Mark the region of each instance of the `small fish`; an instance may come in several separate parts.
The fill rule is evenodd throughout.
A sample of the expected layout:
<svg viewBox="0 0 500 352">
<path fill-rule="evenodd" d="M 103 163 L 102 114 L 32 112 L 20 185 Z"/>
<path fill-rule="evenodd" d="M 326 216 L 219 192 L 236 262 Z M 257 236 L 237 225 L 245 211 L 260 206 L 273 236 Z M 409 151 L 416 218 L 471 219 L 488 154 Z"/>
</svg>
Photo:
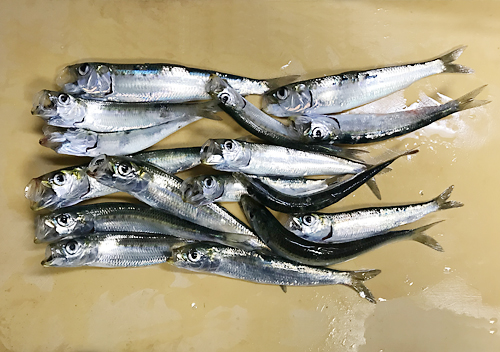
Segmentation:
<svg viewBox="0 0 500 352">
<path fill-rule="evenodd" d="M 256 94 L 262 94 L 270 89 L 292 82 L 299 76 L 291 76 L 265 80 L 260 80 L 223 73 L 175 65 L 157 63 L 147 64 L 117 64 L 88 62 L 69 66 L 65 68 L 57 80 L 58 85 L 62 88 L 65 93 L 77 94 L 86 99 L 95 99 L 119 102 L 183 102 L 199 100 L 207 100 L 211 98 L 205 90 L 205 85 L 211 74 L 217 74 L 226 80 L 243 95 Z"/>
<path fill-rule="evenodd" d="M 303 239 L 284 228 L 278 220 L 262 205 L 247 195 L 241 197 L 241 205 L 244 212 L 251 225 L 255 230 L 256 234 L 269 246 L 273 252 L 280 256 L 292 261 L 307 265 L 318 266 L 326 266 L 343 262 L 353 258 L 361 254 L 396 240 L 409 239 L 419 242 L 441 252 L 442 248 L 434 239 L 422 233 L 436 223 L 428 225 L 415 229 L 408 230 L 387 232 L 360 240 L 342 243 L 337 243 L 321 244 Z"/>
<path fill-rule="evenodd" d="M 84 129 L 96 132 L 118 132 L 152 127 L 176 120 L 194 116 L 217 120 L 221 119 L 214 114 L 219 110 L 214 102 L 208 102 L 184 104 L 150 103 L 122 103 L 83 99 L 65 93 L 43 90 L 37 96 L 31 113 L 39 116 L 52 126 Z"/>
<path fill-rule="evenodd" d="M 351 114 L 329 115 L 306 115 L 294 117 L 290 117 L 292 127 L 302 136 L 302 140 L 307 143 L 327 143 L 356 144 L 376 142 L 399 136 L 415 131 L 451 114 L 468 109 L 474 108 L 489 103 L 489 101 L 473 99 L 486 87 L 483 86 L 455 100 L 436 106 L 430 106 L 384 114 Z"/>
<path fill-rule="evenodd" d="M 253 251 L 254 236 L 222 232 L 206 228 L 162 211 L 145 205 L 114 202 L 116 203 L 102 203 L 64 208 L 49 214 L 37 216 L 35 220 L 35 243 L 52 242 L 71 237 L 77 237 L 95 233 L 123 232 L 136 233 L 147 233 L 157 235 L 168 235 L 188 240 L 208 241 Z"/>
<path fill-rule="evenodd" d="M 197 272 L 208 273 L 263 284 L 286 286 L 317 286 L 341 284 L 352 288 L 362 297 L 373 303 L 377 302 L 363 282 L 372 278 L 379 274 L 380 270 L 341 271 L 325 268 L 314 267 L 303 265 L 274 256 L 269 256 L 209 243 L 195 243 L 173 249 L 172 255 L 168 262 L 177 267 Z"/>
<path fill-rule="evenodd" d="M 181 218 L 218 231 L 233 233 L 240 233 L 255 237 L 255 247 L 265 247 L 247 226 L 231 214 L 224 208 L 214 203 L 197 207 L 183 201 L 180 189 L 182 183 L 181 179 L 165 172 L 151 164 L 126 157 L 114 157 L 102 155 L 93 159 L 87 169 L 87 174 L 107 186 L 116 188 L 131 195 L 149 205 L 166 211 Z"/>
<path fill-rule="evenodd" d="M 186 245 L 189 241 L 179 239 L 172 236 L 130 233 L 114 233 L 102 234 L 103 233 L 67 239 L 52 243 L 47 246 L 45 257 L 41 264 L 46 267 L 78 267 L 82 266 L 105 267 L 109 268 L 118 267 L 132 267 L 145 266 L 163 263 L 167 261 L 172 255 L 172 250 L 176 247 Z"/>
<path fill-rule="evenodd" d="M 216 170 L 232 172 L 243 172 L 248 174 L 265 176 L 300 177 L 316 175 L 324 175 L 355 174 L 367 169 L 364 164 L 326 154 L 315 152 L 310 152 L 273 145 L 251 143 L 230 139 L 210 139 L 202 146 L 201 157 L 202 163 L 212 166 Z"/>
<path fill-rule="evenodd" d="M 54 209 L 70 206 L 85 200 L 103 196 L 117 192 L 115 188 L 108 187 L 87 176 L 86 170 L 88 165 L 70 166 L 69 167 L 54 171 L 32 179 L 25 188 L 25 196 L 31 203 L 31 209 L 36 211 L 47 208 Z M 200 156 L 200 147 L 168 149 L 156 150 L 138 153 L 132 156 L 136 159 L 146 161 L 153 163 L 168 173 L 175 173 L 189 169 L 194 167 L 201 163 Z"/>
<path fill-rule="evenodd" d="M 141 129 L 118 132 L 99 133 L 83 129 L 64 129 L 57 127 L 49 126 L 45 126 L 43 130 L 45 137 L 38 142 L 43 146 L 50 148 L 60 154 L 93 157 L 103 154 L 116 155 L 126 155 L 136 153 L 148 148 L 182 128 L 202 118 L 198 116 L 188 116 L 160 125 Z"/>
<path fill-rule="evenodd" d="M 298 215 L 290 215 L 284 226 L 296 235 L 302 238 L 313 242 L 322 243 L 339 243 L 362 239 L 380 234 L 396 227 L 416 221 L 428 214 L 441 210 L 462 207 L 462 203 L 455 201 L 448 201 L 454 186 L 451 186 L 431 201 L 407 205 L 386 207 L 377 207 L 358 209 L 346 212 L 326 214 L 318 213 L 310 213 Z"/>
<path fill-rule="evenodd" d="M 466 47 L 462 46 L 447 53 L 436 59 L 419 63 L 387 67 L 363 71 L 350 71 L 336 75 L 328 76 L 292 83 L 267 92 L 263 95 L 262 104 L 264 111 L 275 116 L 284 117 L 300 115 L 323 114 L 337 113 L 363 105 L 405 88 L 420 79 L 439 73 L 473 73 L 472 69 L 453 63 L 462 53 Z"/>
<path fill-rule="evenodd" d="M 233 175 L 246 187 L 248 195 L 254 198 L 261 203 L 274 210 L 286 213 L 301 213 L 320 210 L 339 201 L 354 191 L 401 156 L 410 155 L 419 151 L 417 150 L 411 150 L 363 171 L 342 182 L 332 184 L 327 188 L 321 191 L 310 194 L 306 196 L 294 196 L 285 194 L 274 189 L 265 184 L 257 178 L 238 172 Z"/>
</svg>

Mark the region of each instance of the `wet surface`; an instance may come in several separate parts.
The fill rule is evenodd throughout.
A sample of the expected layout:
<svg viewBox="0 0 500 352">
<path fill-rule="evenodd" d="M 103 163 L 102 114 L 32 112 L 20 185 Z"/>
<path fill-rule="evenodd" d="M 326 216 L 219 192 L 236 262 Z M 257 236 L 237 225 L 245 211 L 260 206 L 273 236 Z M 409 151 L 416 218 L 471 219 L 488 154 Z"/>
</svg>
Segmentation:
<svg viewBox="0 0 500 352">
<path fill-rule="evenodd" d="M 1 205 L 0 286 L 0 350 L 17 351 L 224 351 L 402 351 L 499 351 L 500 300 L 498 218 L 500 192 L 497 180 L 500 124 L 498 118 L 500 87 L 499 5 L 496 1 L 464 2 L 326 1 L 322 2 L 134 1 L 111 2 L 107 1 L 3 1 L 0 5 L 3 20 L 0 25 L 0 112 L 3 117 L 0 174 Z M 475 69 L 475 75 L 446 74 L 430 77 L 415 84 L 395 99 L 411 104 L 423 93 L 437 100 L 438 92 L 454 99 L 482 85 L 489 84 L 477 99 L 493 100 L 490 105 L 449 117 L 412 134 L 368 147 L 378 156 L 389 148 L 402 149 L 419 146 L 420 153 L 393 163 L 391 172 L 377 178 L 383 201 L 378 201 L 365 186 L 329 209 L 342 210 L 365 206 L 398 204 L 432 199 L 452 184 L 456 186 L 451 198 L 465 203 L 465 207 L 432 214 L 415 225 L 447 219 L 427 232 L 446 249 L 442 254 L 411 241 L 391 244 L 335 267 L 345 269 L 379 268 L 383 273 L 366 284 L 380 302 L 373 306 L 345 287 L 289 288 L 285 295 L 282 289 L 177 270 L 166 265 L 134 269 L 58 269 L 41 267 L 45 246 L 34 244 L 33 214 L 23 192 L 30 179 L 64 166 L 81 164 L 83 159 L 59 155 L 38 145 L 43 120 L 30 115 L 33 96 L 42 89 L 56 89 L 55 78 L 63 66 L 81 61 L 136 62 L 168 62 L 261 78 L 301 73 L 306 78 L 329 73 L 424 60 L 434 57 L 462 44 L 469 46 L 457 62 Z M 222 113 L 223 121 L 201 120 L 157 144 L 154 148 L 201 145 L 209 138 L 235 138 L 249 134 Z M 184 178 L 207 169 L 199 168 L 180 174 Z M 236 204 L 228 204 L 228 209 L 242 215 Z M 120 200 L 124 196 L 115 194 L 107 199 Z"/>
</svg>

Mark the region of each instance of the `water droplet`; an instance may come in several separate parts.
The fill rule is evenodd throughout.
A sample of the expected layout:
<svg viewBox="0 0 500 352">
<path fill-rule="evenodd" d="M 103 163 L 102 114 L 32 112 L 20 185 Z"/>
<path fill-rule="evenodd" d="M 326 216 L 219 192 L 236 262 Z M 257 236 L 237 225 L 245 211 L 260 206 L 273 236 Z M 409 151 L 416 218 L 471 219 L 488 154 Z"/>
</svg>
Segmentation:
<svg viewBox="0 0 500 352">
<path fill-rule="evenodd" d="M 495 328 L 491 328 L 489 331 L 490 334 L 495 334 L 497 331 L 497 329 Z"/>
<path fill-rule="evenodd" d="M 413 282 L 408 278 L 410 277 L 406 276 L 405 283 L 406 283 L 410 286 L 414 285 L 413 284 Z"/>
<path fill-rule="evenodd" d="M 344 338 L 341 343 L 343 347 L 344 345 L 345 347 L 346 341 L 346 339 Z"/>
<path fill-rule="evenodd" d="M 446 274 L 451 273 L 451 271 L 452 271 L 450 267 L 444 267 L 443 273 L 444 272 Z"/>
<path fill-rule="evenodd" d="M 499 320 L 496 318 L 491 318 L 489 321 L 490 324 L 494 324 Z"/>
<path fill-rule="evenodd" d="M 196 304 L 196 303 L 193 302 L 191 305 L 191 306 L 193 309 L 197 309 L 198 308 Z"/>
<path fill-rule="evenodd" d="M 419 193 L 422 197 L 424 195 L 424 191 L 422 190 L 420 190 Z"/>
<path fill-rule="evenodd" d="M 388 301 L 386 299 L 379 297 L 378 300 L 382 302 Z"/>
</svg>

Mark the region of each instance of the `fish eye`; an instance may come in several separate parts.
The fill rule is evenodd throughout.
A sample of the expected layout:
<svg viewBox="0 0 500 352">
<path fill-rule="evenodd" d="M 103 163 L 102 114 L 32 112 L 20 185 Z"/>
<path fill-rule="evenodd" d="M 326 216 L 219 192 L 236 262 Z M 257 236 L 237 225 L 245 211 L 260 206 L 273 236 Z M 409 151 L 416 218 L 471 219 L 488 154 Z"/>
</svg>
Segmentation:
<svg viewBox="0 0 500 352">
<path fill-rule="evenodd" d="M 53 183 L 58 186 L 63 186 L 66 181 L 66 176 L 64 173 L 60 172 L 53 176 Z"/>
<path fill-rule="evenodd" d="M 289 93 L 288 89 L 285 87 L 280 87 L 276 92 L 276 97 L 281 100 L 285 100 L 288 97 Z"/>
<path fill-rule="evenodd" d="M 316 140 L 318 140 L 323 139 L 324 135 L 323 132 L 320 127 L 315 127 L 311 132 L 312 138 Z"/>
<path fill-rule="evenodd" d="M 308 226 L 312 225 L 314 221 L 313 216 L 309 215 L 306 215 L 303 217 L 303 221 L 302 221 L 304 225 Z"/>
<path fill-rule="evenodd" d="M 208 177 L 203 180 L 203 185 L 208 188 L 210 188 L 215 185 L 215 183 L 212 177 Z"/>
<path fill-rule="evenodd" d="M 60 103 L 64 105 L 68 103 L 70 99 L 68 95 L 66 94 L 60 94 L 58 98 L 59 103 Z"/>
<path fill-rule="evenodd" d="M 82 76 L 86 75 L 89 71 L 90 70 L 90 66 L 86 63 L 82 64 L 81 64 L 78 69 L 78 73 Z"/>
<path fill-rule="evenodd" d="M 192 262 L 196 262 L 200 260 L 201 259 L 201 255 L 195 250 L 192 250 L 188 252 L 187 257 L 188 255 L 188 260 Z"/>
<path fill-rule="evenodd" d="M 132 167 L 130 163 L 128 162 L 120 162 L 117 168 L 118 174 L 122 176 L 126 176 L 132 172 Z"/>
<path fill-rule="evenodd" d="M 69 222 L 69 216 L 66 214 L 62 214 L 57 217 L 56 218 L 57 223 L 62 226 L 67 226 Z"/>
<path fill-rule="evenodd" d="M 80 245 L 77 241 L 73 240 L 69 240 L 64 246 L 64 250 L 68 255 L 72 255 L 76 254 L 79 250 L 80 249 Z"/>
<path fill-rule="evenodd" d="M 221 103 L 225 104 L 230 100 L 231 96 L 230 97 L 229 93 L 220 93 L 218 97 L 221 102 Z"/>
<path fill-rule="evenodd" d="M 229 152 L 230 151 L 234 149 L 234 143 L 230 140 L 229 140 L 224 143 L 225 150 L 226 148 Z"/>
</svg>

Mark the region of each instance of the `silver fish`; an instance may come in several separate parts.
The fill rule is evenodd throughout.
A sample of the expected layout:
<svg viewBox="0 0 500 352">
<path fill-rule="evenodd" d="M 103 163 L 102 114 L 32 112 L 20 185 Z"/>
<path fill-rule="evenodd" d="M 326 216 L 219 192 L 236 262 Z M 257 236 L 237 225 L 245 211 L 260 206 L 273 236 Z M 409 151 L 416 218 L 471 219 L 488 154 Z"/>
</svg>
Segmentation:
<svg viewBox="0 0 500 352">
<path fill-rule="evenodd" d="M 198 100 L 207 100 L 211 98 L 205 90 L 205 84 L 211 74 L 216 74 L 227 80 L 236 89 L 243 95 L 256 94 L 262 94 L 268 90 L 293 81 L 299 76 L 291 76 L 265 80 L 260 80 L 211 71 L 176 65 L 156 63 L 150 64 L 116 64 L 89 62 L 69 66 L 65 68 L 57 80 L 58 85 L 67 93 L 78 94 L 87 99 L 96 99 L 120 102 L 182 102 Z"/>
<path fill-rule="evenodd" d="M 177 267 L 197 272 L 210 273 L 226 277 L 240 279 L 261 284 L 288 286 L 316 286 L 341 284 L 352 288 L 362 297 L 373 303 L 377 302 L 363 282 L 372 278 L 379 274 L 380 270 L 341 271 L 325 268 L 314 267 L 303 265 L 274 256 L 268 256 L 256 253 L 208 243 L 194 243 L 181 247 L 175 248 L 168 262 Z"/>
<path fill-rule="evenodd" d="M 248 227 L 232 215 L 224 208 L 216 204 L 210 204 L 198 207 L 183 201 L 180 189 L 182 180 L 161 170 L 152 164 L 125 157 L 112 157 L 103 155 L 93 159 L 87 168 L 87 174 L 107 186 L 114 187 L 131 195 L 151 206 L 162 209 L 181 218 L 218 231 L 254 235 Z M 256 236 L 256 247 L 261 243 Z"/>
<path fill-rule="evenodd" d="M 175 247 L 186 245 L 189 241 L 179 239 L 172 236 L 130 233 L 110 233 L 108 234 L 97 234 L 69 239 L 62 240 L 48 245 L 46 251 L 46 256 L 41 264 L 46 267 L 77 267 L 84 266 L 105 267 L 109 268 L 118 267 L 132 267 L 145 266 L 164 263 L 171 257 L 172 251 Z"/>
<path fill-rule="evenodd" d="M 87 176 L 87 165 L 78 165 L 69 167 L 54 171 L 32 179 L 25 188 L 25 196 L 31 203 L 31 210 L 54 209 L 70 206 L 85 200 L 103 196 L 117 192 L 115 188 L 105 186 L 94 179 Z M 136 159 L 146 161 L 153 163 L 168 173 L 175 173 L 192 168 L 200 163 L 200 147 L 191 147 L 189 148 L 183 148 L 156 150 L 138 153 L 132 156 Z"/>
<path fill-rule="evenodd" d="M 188 116 L 156 126 L 141 129 L 118 132 L 99 133 L 83 129 L 64 129 L 57 127 L 49 126 L 45 126 L 43 130 L 45 137 L 39 140 L 41 145 L 52 149 L 60 154 L 93 157 L 103 154 L 116 155 L 126 155 L 136 153 L 148 148 L 182 128 L 202 118 L 198 116 Z"/>
<path fill-rule="evenodd" d="M 430 106 L 384 114 L 377 113 L 367 114 L 314 115 L 304 115 L 290 118 L 292 122 L 291 126 L 301 135 L 301 139 L 307 143 L 329 143 L 352 144 L 370 143 L 384 140 L 412 132 L 442 118 L 454 113 L 486 104 L 490 101 L 473 100 L 486 86 L 483 86 L 455 100 L 436 106 Z"/>
<path fill-rule="evenodd" d="M 79 128 L 99 132 L 115 132 L 146 128 L 156 126 L 179 119 L 195 116 L 219 120 L 215 113 L 219 110 L 214 102 L 208 102 L 184 104 L 150 103 L 125 103 L 98 101 L 79 98 L 66 93 L 43 90 L 38 94 L 31 113 L 39 116 L 52 126 L 71 128 Z"/>
<path fill-rule="evenodd" d="M 438 73 L 473 73 L 472 69 L 453 63 L 462 53 L 466 47 L 462 46 L 447 53 L 436 59 L 418 63 L 380 68 L 364 71 L 350 71 L 336 75 L 328 76 L 297 82 L 266 92 L 263 97 L 262 101 L 263 111 L 273 115 L 283 117 L 308 114 L 327 114 L 341 112 L 370 102 L 407 87 L 418 80 Z"/>
<path fill-rule="evenodd" d="M 364 171 L 367 167 L 363 164 L 333 156 L 315 152 L 308 152 L 274 145 L 258 144 L 229 139 L 209 139 L 202 147 L 201 157 L 202 163 L 212 166 L 215 170 L 234 172 L 241 172 L 254 175 L 268 176 L 299 177 L 318 175 L 354 174 Z"/>
<path fill-rule="evenodd" d="M 407 205 L 386 207 L 377 207 L 358 209 L 346 212 L 334 213 L 309 213 L 298 215 L 290 215 L 284 224 L 285 228 L 302 238 L 317 243 L 340 243 L 353 241 L 375 236 L 402 225 L 416 221 L 428 214 L 441 210 L 462 207 L 462 203 L 455 201 L 448 201 L 454 186 L 451 186 L 431 201 Z"/>
</svg>

